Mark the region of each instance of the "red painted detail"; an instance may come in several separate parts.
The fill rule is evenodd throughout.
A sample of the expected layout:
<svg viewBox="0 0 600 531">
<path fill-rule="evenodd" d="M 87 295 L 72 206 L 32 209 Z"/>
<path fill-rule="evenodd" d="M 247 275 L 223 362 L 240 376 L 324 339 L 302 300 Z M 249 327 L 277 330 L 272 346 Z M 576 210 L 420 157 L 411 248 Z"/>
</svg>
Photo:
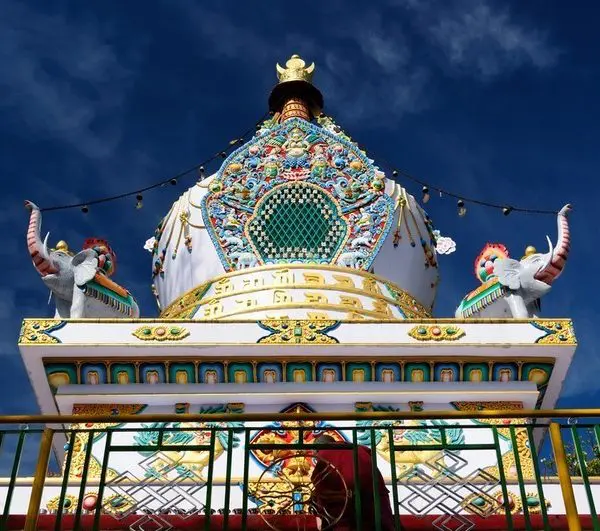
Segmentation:
<svg viewBox="0 0 600 531">
<path fill-rule="evenodd" d="M 42 277 L 58 272 L 51 263 L 40 252 L 38 248 L 42 244 L 39 241 L 39 232 L 40 216 L 39 211 L 35 210 L 31 212 L 27 235 L 27 245 L 29 253 L 33 261 L 34 266 L 38 271 Z"/>
<path fill-rule="evenodd" d="M 293 430 L 284 430 L 280 432 L 281 428 L 277 423 L 266 427 L 255 434 L 250 444 L 273 443 L 273 439 L 282 445 L 282 450 L 278 450 L 277 452 L 252 450 L 252 454 L 263 466 L 268 467 L 277 459 L 290 458 L 297 455 L 297 450 L 284 449 L 289 445 L 297 444 L 299 442 L 299 433 Z M 313 429 L 304 431 L 303 434 L 304 442 L 309 444 L 313 443 L 318 436 L 323 433 L 332 436 L 336 441 L 340 442 L 344 441 L 343 435 L 332 427 L 325 428 L 317 426 Z M 280 411 L 283 413 L 311 413 L 314 411 L 304 404 L 293 404 Z M 315 466 L 312 458 L 307 460 L 311 470 Z"/>
<path fill-rule="evenodd" d="M 488 243 L 484 247 L 480 253 L 476 258 L 474 262 L 474 274 L 481 282 L 485 282 L 480 276 L 481 261 L 486 262 L 493 255 L 501 259 L 508 258 L 509 254 L 508 250 L 504 244 L 498 243 Z"/>
<path fill-rule="evenodd" d="M 43 263 L 37 267 L 38 271 L 44 276 L 45 276 L 52 271 L 53 273 L 52 266 L 47 262 Z"/>
<path fill-rule="evenodd" d="M 110 246 L 107 241 L 101 238 L 89 238 L 84 241 L 83 249 L 97 248 L 101 253 L 105 253 L 110 255 L 112 263 L 112 274 L 116 273 L 117 260 L 117 256 L 114 250 Z"/>
<path fill-rule="evenodd" d="M 552 262 L 547 266 L 546 271 L 552 276 L 559 276 L 557 275 L 561 272 L 560 271 Z"/>
<path fill-rule="evenodd" d="M 562 254 L 559 252 L 556 257 L 552 260 L 552 264 L 558 268 L 563 268 L 565 263 L 566 263 L 566 257 Z"/>
<path fill-rule="evenodd" d="M 306 531 L 317 531 L 316 519 L 312 516 L 293 516 L 269 516 L 270 523 L 277 529 L 295 531 L 302 529 Z M 196 530 L 205 529 L 206 516 L 194 516 L 160 515 L 161 519 L 168 521 L 173 531 Z M 432 515 L 421 517 L 402 515 L 400 528 L 404 531 L 434 531 L 433 521 L 440 515 Z M 474 530 L 505 531 L 507 527 L 505 516 L 497 515 L 484 518 L 473 516 L 464 516 L 475 524 Z M 101 517 L 100 529 L 107 531 L 119 530 L 126 531 L 144 515 L 136 514 L 120 519 L 106 515 Z M 553 531 L 568 531 L 568 523 L 565 515 L 548 515 L 550 526 Z M 248 514 L 246 530 L 251 531 L 262 531 L 267 528 L 261 516 Z M 40 531 L 53 531 L 56 515 L 40 515 L 36 529 Z M 11 515 L 8 519 L 6 530 L 11 531 L 23 530 L 25 522 L 25 515 Z M 226 529 L 230 531 L 241 531 L 242 515 L 230 515 Z M 223 531 L 223 515 L 213 515 L 210 519 L 209 531 Z M 93 527 L 94 514 L 83 515 L 79 529 L 83 531 L 91 531 Z M 524 515 L 513 515 L 513 530 L 518 531 L 526 530 Z M 74 515 L 63 515 L 61 528 L 65 531 L 73 530 Z M 591 515 L 580 515 L 581 526 L 584 531 L 593 529 Z M 532 529 L 543 529 L 543 520 L 541 515 L 530 515 Z M 145 522 L 143 526 L 145 531 L 154 531 L 160 527 Z M 336 531 L 351 531 L 346 529 L 336 527 Z"/>
<path fill-rule="evenodd" d="M 536 279 L 546 283 L 546 284 L 551 285 L 555 277 L 547 273 L 544 274 L 539 276 L 536 276 Z"/>
</svg>

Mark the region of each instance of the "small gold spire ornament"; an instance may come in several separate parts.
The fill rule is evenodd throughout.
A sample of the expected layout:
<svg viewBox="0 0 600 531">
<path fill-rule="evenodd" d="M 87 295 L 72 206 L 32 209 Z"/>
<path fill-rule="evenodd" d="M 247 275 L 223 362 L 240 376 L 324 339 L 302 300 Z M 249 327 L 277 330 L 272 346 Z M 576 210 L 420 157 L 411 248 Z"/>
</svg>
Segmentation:
<svg viewBox="0 0 600 531">
<path fill-rule="evenodd" d="M 60 240 L 56 245 L 56 246 L 55 250 L 64 252 L 68 253 L 69 252 L 69 248 L 68 244 L 64 240 Z"/>
<path fill-rule="evenodd" d="M 524 256 L 522 257 L 525 258 L 526 258 L 536 253 L 537 253 L 537 249 L 534 246 L 530 245 L 526 247 Z"/>
<path fill-rule="evenodd" d="M 277 62 L 276 66 L 279 82 L 282 83 L 292 81 L 304 81 L 312 84 L 312 78 L 315 67 L 314 61 L 310 66 L 306 67 L 305 61 L 301 59 L 299 55 L 295 54 L 286 62 L 286 68 L 281 67 Z"/>
</svg>

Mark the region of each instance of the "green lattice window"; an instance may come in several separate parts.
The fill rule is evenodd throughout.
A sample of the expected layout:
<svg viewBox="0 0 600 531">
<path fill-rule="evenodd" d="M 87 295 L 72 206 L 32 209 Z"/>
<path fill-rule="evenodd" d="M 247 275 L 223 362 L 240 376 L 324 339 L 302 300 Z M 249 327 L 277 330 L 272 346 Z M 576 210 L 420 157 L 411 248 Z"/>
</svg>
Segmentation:
<svg viewBox="0 0 600 531">
<path fill-rule="evenodd" d="M 336 203 L 328 195 L 318 188 L 301 183 L 295 183 L 280 186 L 271 191 L 261 203 L 255 216 L 249 224 L 248 231 L 250 238 L 264 261 L 269 262 L 282 260 L 316 262 L 328 262 L 333 259 L 346 234 L 346 223 L 338 214 Z"/>
</svg>

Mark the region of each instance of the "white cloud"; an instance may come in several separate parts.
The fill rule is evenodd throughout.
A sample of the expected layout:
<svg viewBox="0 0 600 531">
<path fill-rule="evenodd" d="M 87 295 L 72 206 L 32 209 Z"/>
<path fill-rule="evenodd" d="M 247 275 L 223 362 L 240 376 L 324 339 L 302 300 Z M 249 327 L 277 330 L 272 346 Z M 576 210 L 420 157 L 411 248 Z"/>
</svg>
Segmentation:
<svg viewBox="0 0 600 531">
<path fill-rule="evenodd" d="M 394 20 L 385 20 L 378 11 L 369 10 L 348 20 L 334 32 L 339 42 L 327 52 L 323 70 L 319 72 L 319 84 L 327 94 L 331 94 L 330 102 L 333 109 L 343 111 L 344 119 L 350 122 L 361 122 L 362 126 L 374 122 L 380 127 L 395 127 L 399 119 L 406 114 L 420 112 L 429 105 L 427 86 L 430 80 L 430 69 L 416 61 L 404 36 L 405 31 L 401 23 Z"/>
<path fill-rule="evenodd" d="M 508 12 L 494 13 L 488 5 L 478 5 L 472 12 L 458 14 L 455 18 L 444 19 L 431 28 L 431 33 L 447 53 L 452 63 L 474 67 L 485 77 L 497 75 L 503 70 L 515 68 L 527 62 L 539 68 L 543 68 L 553 65 L 557 59 L 555 50 L 547 47 L 544 36 L 535 30 L 529 31 L 511 22 Z"/>
<path fill-rule="evenodd" d="M 426 106 L 425 86 L 429 78 L 427 69 L 411 61 L 410 49 L 402 37 L 401 27 L 398 23 L 386 24 L 378 12 L 370 10 L 351 18 L 344 14 L 344 5 L 328 5 L 339 22 L 336 26 L 327 25 L 328 38 L 334 39 L 333 45 L 324 46 L 323 39 L 319 39 L 322 28 L 317 19 L 309 34 L 298 28 L 284 36 L 284 42 L 274 42 L 268 31 L 261 31 L 260 27 L 247 25 L 243 20 L 234 19 L 189 0 L 178 4 L 188 24 L 201 44 L 198 49 L 207 57 L 243 62 L 248 57 L 252 58 L 252 68 L 243 65 L 250 73 L 262 72 L 264 68 L 273 68 L 275 62 L 283 63 L 287 58 L 284 54 L 301 53 L 306 55 L 305 59 L 317 62 L 316 84 L 326 96 L 326 107 L 334 110 L 343 109 L 345 122 L 354 122 L 360 120 L 363 125 L 372 121 L 392 126 L 406 112 L 418 112 Z M 390 117 L 395 120 L 381 120 Z"/>
<path fill-rule="evenodd" d="M 204 6 L 200 6 L 190 1 L 181 3 L 190 17 L 189 21 L 211 44 L 202 50 L 209 55 L 234 59 L 241 56 L 251 57 L 253 61 L 262 62 L 269 53 L 269 47 L 266 40 L 256 32 L 251 29 L 247 29 L 238 23 L 234 23 L 231 19 L 215 11 L 211 11 Z"/>
<path fill-rule="evenodd" d="M 417 29 L 423 34 L 436 46 L 442 49 L 449 64 L 464 72 L 488 79 L 527 65 L 540 69 L 551 67 L 558 61 L 559 50 L 550 43 L 546 34 L 541 30 L 516 21 L 507 7 L 498 7 L 494 2 L 486 0 L 458 0 L 448 3 L 405 0 L 394 4 L 400 4 L 407 8 Z"/>
<path fill-rule="evenodd" d="M 338 29 L 340 37 L 350 34 L 361 50 L 365 58 L 371 61 L 382 71 L 391 75 L 398 75 L 400 70 L 408 67 L 411 57 L 411 51 L 403 36 L 404 32 L 401 24 L 394 21 L 389 21 L 385 25 L 381 13 L 374 11 L 368 11 L 360 17 L 360 22 L 353 22 L 350 27 L 345 27 L 343 31 Z"/>
<path fill-rule="evenodd" d="M 319 73 L 318 85 L 328 97 L 325 107 L 335 110 L 344 123 L 359 122 L 364 126 L 375 124 L 379 127 L 390 128 L 396 127 L 399 119 L 406 114 L 419 112 L 429 105 L 426 88 L 430 75 L 426 68 L 404 69 L 388 74 L 378 70 L 372 73 L 362 71 L 351 64 L 344 67 L 344 59 L 334 52 L 329 52 L 323 69 Z"/>
<path fill-rule="evenodd" d="M 92 19 L 86 23 L 70 21 L 65 14 L 48 14 L 41 9 L 32 9 L 20 2 L 5 0 L 0 6 L 0 87 L 4 94 L 0 106 L 12 110 L 19 121 L 27 125 L 31 133 L 63 140 L 88 156 L 96 158 L 111 155 L 119 141 L 118 111 L 124 101 L 126 91 L 132 79 L 132 70 L 107 41 L 108 37 Z"/>
<path fill-rule="evenodd" d="M 485 80 L 501 75 L 523 66 L 550 68 L 557 60 L 559 54 L 542 31 L 515 20 L 507 8 L 496 7 L 492 0 L 454 0 L 450 2 L 403 0 L 389 0 L 388 10 L 359 6 L 350 12 L 345 4 L 328 4 L 326 20 L 334 18 L 337 24 L 329 24 L 319 19 L 308 30 L 297 28 L 277 42 L 265 27 L 234 18 L 214 7 L 210 9 L 191 0 L 178 4 L 200 44 L 198 51 L 208 57 L 236 61 L 245 70 L 257 72 L 285 59 L 281 54 L 302 52 L 317 63 L 316 83 L 326 96 L 326 108 L 342 112 L 346 123 L 361 121 L 362 126 L 372 123 L 394 127 L 403 116 L 420 112 L 430 105 L 436 78 L 440 72 L 457 72 Z M 252 57 L 252 69 L 243 60 Z"/>
</svg>

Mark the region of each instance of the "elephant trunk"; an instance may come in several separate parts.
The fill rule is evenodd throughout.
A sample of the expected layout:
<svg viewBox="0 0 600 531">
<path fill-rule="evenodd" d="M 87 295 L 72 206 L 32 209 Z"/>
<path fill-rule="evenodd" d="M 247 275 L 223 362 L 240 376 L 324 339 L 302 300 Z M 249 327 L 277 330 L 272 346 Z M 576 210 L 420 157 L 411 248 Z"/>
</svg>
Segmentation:
<svg viewBox="0 0 600 531">
<path fill-rule="evenodd" d="M 559 212 L 557 217 L 558 233 L 558 240 L 556 245 L 552 252 L 548 264 L 536 274 L 535 278 L 546 283 L 550 286 L 556 278 L 558 278 L 564 269 L 570 250 L 570 231 L 567 216 L 572 207 L 566 204 Z"/>
<path fill-rule="evenodd" d="M 40 236 L 41 222 L 41 212 L 36 206 L 27 201 L 26 206 L 30 211 L 30 217 L 27 238 L 27 246 L 34 265 L 37 270 L 43 278 L 50 274 L 54 274 L 58 272 L 50 260 L 46 242 L 41 240 Z"/>
</svg>

